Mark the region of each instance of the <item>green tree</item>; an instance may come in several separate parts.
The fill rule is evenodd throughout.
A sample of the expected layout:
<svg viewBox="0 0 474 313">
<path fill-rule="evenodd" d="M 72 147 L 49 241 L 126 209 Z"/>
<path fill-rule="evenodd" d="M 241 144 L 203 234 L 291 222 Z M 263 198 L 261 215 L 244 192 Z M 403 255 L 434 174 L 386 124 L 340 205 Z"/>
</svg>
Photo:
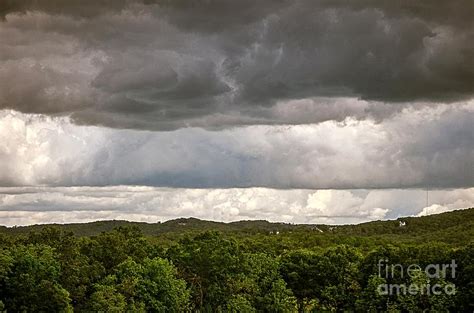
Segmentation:
<svg viewBox="0 0 474 313">
<path fill-rule="evenodd" d="M 247 282 L 247 288 L 242 291 L 248 294 L 254 307 L 260 312 L 286 312 L 294 310 L 296 306 L 296 299 L 289 288 L 287 288 L 286 282 L 282 279 L 279 272 L 280 264 L 278 259 L 263 253 L 256 253 L 252 254 L 245 254 L 245 262 L 242 268 L 243 272 L 241 276 L 246 279 L 242 280 Z"/>
<path fill-rule="evenodd" d="M 324 286 L 321 292 L 320 299 L 322 303 L 327 309 L 342 310 L 353 309 L 361 288 L 358 281 L 360 263 L 362 256 L 357 249 L 345 245 L 341 245 L 329 249 L 324 253 L 319 264 L 319 276 Z"/>
<path fill-rule="evenodd" d="M 104 268 L 107 274 L 112 273 L 114 269 L 114 267 L 126 260 L 127 258 L 131 258 L 137 261 L 141 260 L 148 256 L 152 247 L 137 227 L 119 227 L 110 232 L 102 233 L 98 236 L 92 237 L 81 245 L 81 252 L 89 257 L 93 260 L 98 261 Z"/>
<path fill-rule="evenodd" d="M 242 271 L 241 267 L 244 262 L 244 257 L 236 241 L 225 239 L 217 232 L 205 232 L 193 238 L 185 238 L 168 250 L 168 256 L 180 270 L 182 275 L 188 283 L 191 288 L 194 306 L 199 309 L 223 309 L 226 303 L 233 295 L 231 285 L 229 282 L 233 280 L 233 277 Z"/>
<path fill-rule="evenodd" d="M 457 288 L 456 299 L 456 310 L 462 312 L 474 312 L 474 241 L 472 243 L 458 250 L 453 254 L 453 258 L 457 263 L 458 266 L 455 273 L 455 277 L 453 280 Z"/>
<path fill-rule="evenodd" d="M 112 284 L 115 283 L 115 279 L 112 279 L 111 284 L 100 284 L 96 284 L 95 289 L 90 298 L 89 309 L 94 312 L 99 312 L 116 313 L 125 312 L 127 306 L 125 297 L 117 291 L 116 287 Z"/>
<path fill-rule="evenodd" d="M 29 245 L 27 246 L 19 245 L 7 250 L 0 251 L 0 262 L 2 263 L 0 273 L 0 292 L 5 308 L 10 312 L 68 312 L 72 310 L 70 303 L 69 293 L 59 284 L 60 270 L 59 262 L 55 261 L 53 249 L 51 247 L 42 245 Z"/>
<path fill-rule="evenodd" d="M 379 276 L 379 273 L 371 275 L 365 288 L 362 292 L 356 304 L 358 311 L 363 312 L 377 312 L 388 311 L 390 303 L 389 300 L 389 295 L 385 293 L 387 282 L 385 278 Z"/>
<path fill-rule="evenodd" d="M 281 272 L 282 276 L 296 297 L 298 305 L 298 312 L 304 312 L 307 305 L 313 300 L 318 298 L 321 294 L 324 283 L 322 279 L 320 264 L 322 256 L 314 251 L 304 250 L 296 250 L 288 253 L 282 257 Z"/>
<path fill-rule="evenodd" d="M 117 312 L 126 307 L 126 311 L 142 312 L 181 312 L 187 310 L 189 302 L 189 294 L 184 281 L 176 277 L 176 269 L 166 260 L 159 258 L 150 259 L 145 258 L 142 263 L 138 263 L 131 259 L 128 259 L 117 266 L 113 275 L 109 275 L 100 283 L 95 285 L 95 290 L 91 298 L 90 308 L 104 308 L 109 300 Z M 113 312 L 109 310 L 106 312 Z"/>
</svg>

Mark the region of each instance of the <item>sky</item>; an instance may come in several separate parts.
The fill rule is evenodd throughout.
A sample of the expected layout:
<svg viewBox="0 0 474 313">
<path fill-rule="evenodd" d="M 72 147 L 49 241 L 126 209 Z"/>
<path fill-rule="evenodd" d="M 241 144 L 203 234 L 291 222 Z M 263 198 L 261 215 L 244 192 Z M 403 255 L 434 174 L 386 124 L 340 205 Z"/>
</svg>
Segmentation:
<svg viewBox="0 0 474 313">
<path fill-rule="evenodd" d="M 82 222 L 106 219 L 122 219 L 153 222 L 191 216 L 210 220 L 227 221 L 257 219 L 294 223 L 318 223 L 343 224 L 437 213 L 474 206 L 474 8 L 471 1 L 414 1 L 240 0 L 106 0 L 100 1 L 8 0 L 0 2 L 0 225 Z"/>
</svg>

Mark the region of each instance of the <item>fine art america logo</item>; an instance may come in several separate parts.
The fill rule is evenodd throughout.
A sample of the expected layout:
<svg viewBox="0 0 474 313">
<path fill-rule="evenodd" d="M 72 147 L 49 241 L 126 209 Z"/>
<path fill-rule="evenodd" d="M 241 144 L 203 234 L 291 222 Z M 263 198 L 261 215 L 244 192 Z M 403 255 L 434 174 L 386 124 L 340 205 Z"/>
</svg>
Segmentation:
<svg viewBox="0 0 474 313">
<path fill-rule="evenodd" d="M 447 295 L 454 295 L 457 289 L 453 283 L 446 281 L 447 278 L 455 279 L 457 265 L 454 259 L 449 264 L 429 264 L 424 267 L 417 264 L 404 265 L 400 264 L 390 264 L 388 259 L 380 259 L 378 262 L 379 278 L 383 279 L 384 283 L 378 285 L 378 293 L 381 295 L 415 295 L 419 294 L 434 295 L 446 294 Z M 398 283 L 390 283 L 392 282 L 400 282 Z"/>
</svg>

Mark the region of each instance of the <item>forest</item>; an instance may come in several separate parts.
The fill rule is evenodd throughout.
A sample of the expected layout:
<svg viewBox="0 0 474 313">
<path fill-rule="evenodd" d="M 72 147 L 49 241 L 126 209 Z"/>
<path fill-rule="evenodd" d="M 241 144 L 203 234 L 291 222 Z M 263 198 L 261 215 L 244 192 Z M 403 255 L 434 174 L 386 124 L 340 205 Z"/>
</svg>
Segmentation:
<svg viewBox="0 0 474 313">
<path fill-rule="evenodd" d="M 298 225 L 260 221 L 245 221 L 230 223 L 211 222 L 194 219 L 181 219 L 160 223 L 138 223 L 122 221 L 107 221 L 79 224 L 53 225 L 38 225 L 23 227 L 0 227 L 0 312 L 362 312 L 474 312 L 474 208 L 435 215 L 341 226 L 321 225 Z"/>
</svg>

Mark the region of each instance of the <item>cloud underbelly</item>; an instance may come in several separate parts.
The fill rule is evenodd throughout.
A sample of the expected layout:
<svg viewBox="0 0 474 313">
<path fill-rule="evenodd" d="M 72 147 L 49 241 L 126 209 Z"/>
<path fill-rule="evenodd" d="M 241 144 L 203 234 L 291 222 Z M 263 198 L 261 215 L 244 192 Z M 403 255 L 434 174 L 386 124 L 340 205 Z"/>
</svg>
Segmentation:
<svg viewBox="0 0 474 313">
<path fill-rule="evenodd" d="M 138 185 L 201 188 L 242 187 L 303 188 L 325 188 L 340 189 L 363 188 L 412 188 L 423 187 L 446 188 L 469 187 L 474 185 L 473 161 L 474 155 L 472 124 L 474 113 L 471 102 L 457 105 L 454 111 L 450 105 L 435 108 L 427 107 L 417 111 L 405 110 L 384 123 L 349 120 L 340 123 L 329 121 L 318 124 L 294 126 L 256 126 L 242 127 L 215 132 L 197 128 L 190 128 L 167 132 L 136 131 L 73 125 L 68 118 L 51 118 L 41 115 L 22 114 L 11 111 L 0 111 L 0 185 L 9 186 L 41 185 L 60 186 L 73 186 Z"/>
</svg>

